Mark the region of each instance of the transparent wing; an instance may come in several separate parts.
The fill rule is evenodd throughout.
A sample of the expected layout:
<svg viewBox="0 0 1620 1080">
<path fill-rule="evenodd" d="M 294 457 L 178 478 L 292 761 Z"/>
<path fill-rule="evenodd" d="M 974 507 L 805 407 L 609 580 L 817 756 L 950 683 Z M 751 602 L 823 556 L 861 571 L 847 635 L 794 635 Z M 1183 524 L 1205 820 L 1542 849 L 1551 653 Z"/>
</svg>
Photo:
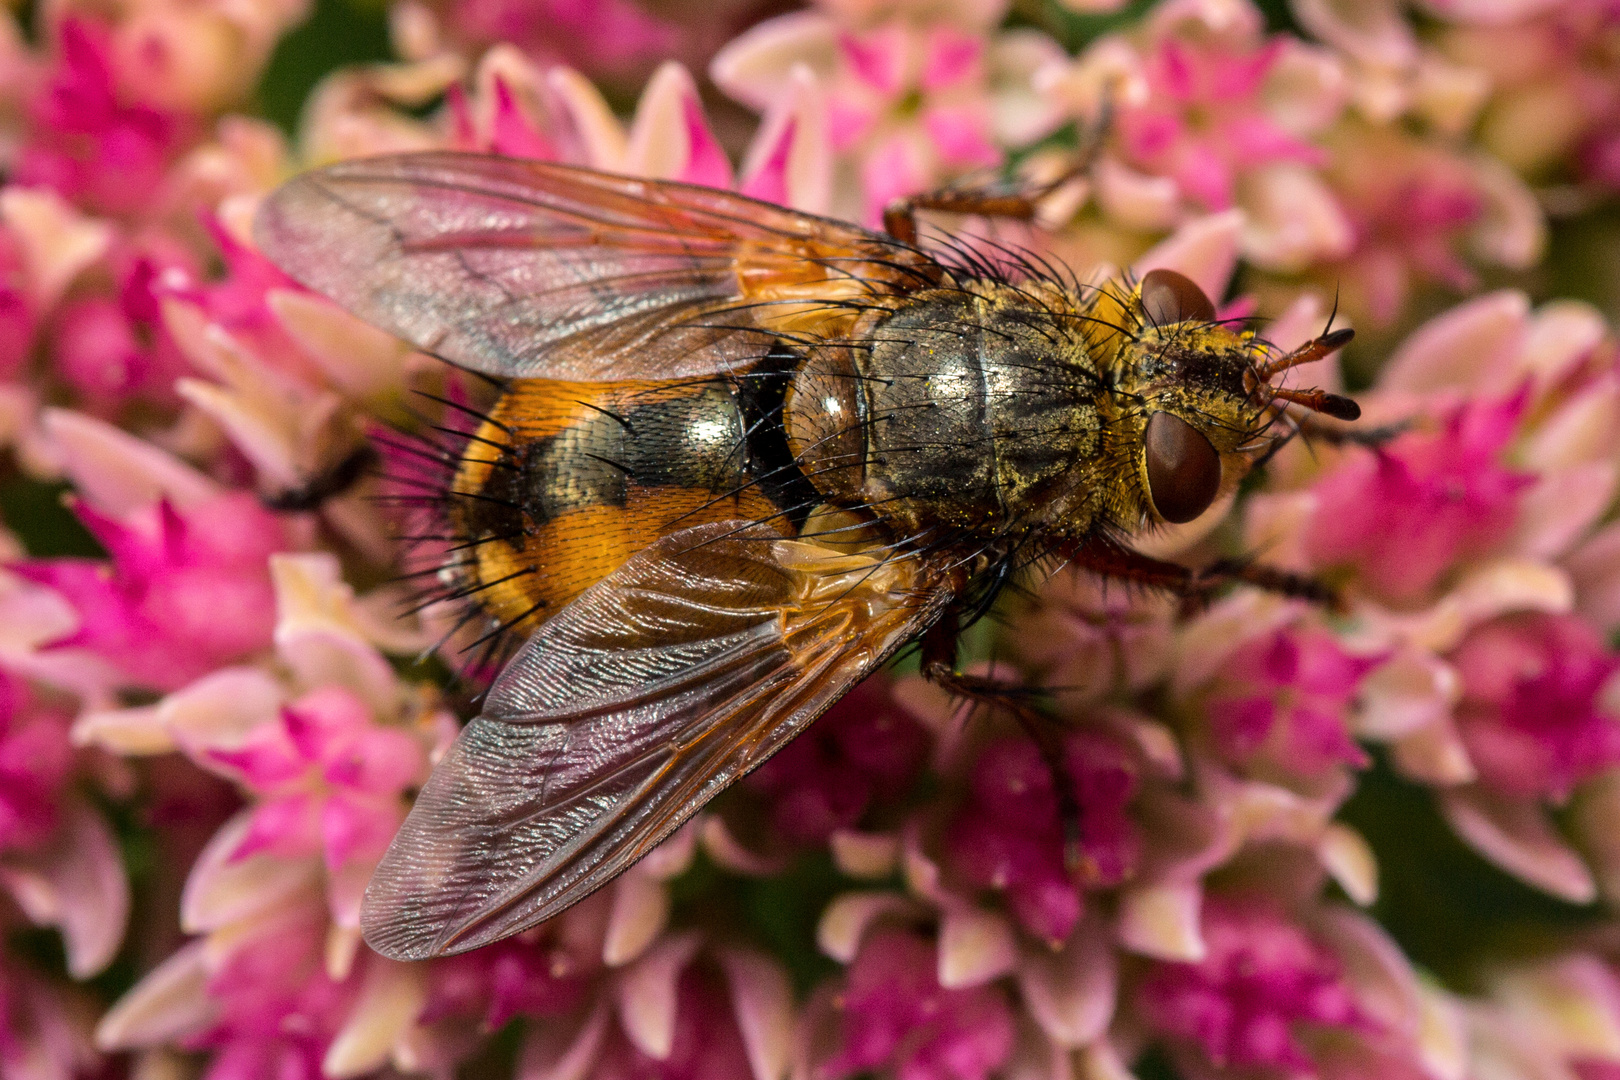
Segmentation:
<svg viewBox="0 0 1620 1080">
<path fill-rule="evenodd" d="M 462 366 L 498 376 L 591 380 L 689 377 L 726 370 L 758 360 L 775 333 L 840 337 L 870 304 L 938 281 L 943 271 L 927 256 L 876 233 L 718 190 L 684 184 L 633 179 L 565 165 L 434 151 L 347 162 L 302 174 L 271 195 L 259 213 L 254 230 L 259 248 L 290 275 L 374 324 Z"/>
<path fill-rule="evenodd" d="M 902 644 L 937 618 L 950 593 L 915 560 L 884 562 L 782 538 L 765 526 L 735 521 L 694 527 L 660 540 L 579 597 L 535 632 L 492 686 L 483 713 L 463 730 L 424 788 L 366 890 L 361 923 L 370 946 L 388 957 L 415 959 L 470 949 L 521 931 L 563 910 L 627 868 L 731 783 L 764 761 Z"/>
</svg>

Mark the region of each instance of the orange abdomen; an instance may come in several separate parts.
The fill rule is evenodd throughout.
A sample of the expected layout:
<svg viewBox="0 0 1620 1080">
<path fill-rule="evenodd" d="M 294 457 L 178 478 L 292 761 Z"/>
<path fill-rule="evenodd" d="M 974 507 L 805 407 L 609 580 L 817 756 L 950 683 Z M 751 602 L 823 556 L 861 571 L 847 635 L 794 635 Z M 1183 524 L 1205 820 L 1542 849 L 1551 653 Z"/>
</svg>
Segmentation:
<svg viewBox="0 0 1620 1080">
<path fill-rule="evenodd" d="M 751 451 L 745 398 L 731 382 L 717 379 L 692 382 L 577 383 L 536 380 L 515 380 L 467 447 L 455 478 L 449 512 L 454 532 L 464 539 L 453 568 L 464 592 L 486 609 L 494 623 L 524 636 L 583 590 L 615 571 L 626 559 L 663 535 L 696 525 L 729 519 L 772 520 L 788 535 L 793 526 L 756 478 L 757 453 Z"/>
</svg>

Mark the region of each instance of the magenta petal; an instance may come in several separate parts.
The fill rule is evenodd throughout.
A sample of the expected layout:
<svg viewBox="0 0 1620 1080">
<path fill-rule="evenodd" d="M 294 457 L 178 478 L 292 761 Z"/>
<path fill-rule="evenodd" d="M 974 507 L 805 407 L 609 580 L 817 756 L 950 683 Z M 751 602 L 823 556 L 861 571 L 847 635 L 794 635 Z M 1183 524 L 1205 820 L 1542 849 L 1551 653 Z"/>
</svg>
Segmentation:
<svg viewBox="0 0 1620 1080">
<path fill-rule="evenodd" d="M 256 853 L 265 852 L 286 857 L 310 854 L 320 849 L 319 808 L 315 799 L 307 795 L 300 794 L 265 800 L 254 808 L 247 831 L 231 856 L 231 861 L 238 861 Z"/>
<path fill-rule="evenodd" d="M 730 188 L 732 180 L 732 169 L 726 153 L 710 130 L 700 102 L 688 96 L 682 102 L 688 139 L 689 155 L 686 167 L 679 178 L 687 182 L 721 188 Z"/>
</svg>

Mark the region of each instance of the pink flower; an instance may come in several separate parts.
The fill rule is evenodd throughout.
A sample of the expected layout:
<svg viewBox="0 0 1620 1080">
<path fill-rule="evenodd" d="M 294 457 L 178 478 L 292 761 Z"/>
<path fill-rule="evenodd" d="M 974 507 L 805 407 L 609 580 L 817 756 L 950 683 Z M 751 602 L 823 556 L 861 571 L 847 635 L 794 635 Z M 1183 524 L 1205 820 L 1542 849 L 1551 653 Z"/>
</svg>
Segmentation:
<svg viewBox="0 0 1620 1080">
<path fill-rule="evenodd" d="M 370 709 L 350 691 L 332 685 L 314 690 L 282 709 L 279 724 L 262 725 L 239 750 L 208 750 L 208 764 L 252 790 L 257 799 L 246 834 L 232 855 L 234 861 L 264 850 L 286 859 L 321 851 L 329 873 L 335 873 L 352 859 L 378 859 L 403 817 L 402 791 L 425 780 L 427 762 L 421 743 L 405 730 L 373 724 Z"/>
<path fill-rule="evenodd" d="M 1525 394 L 1498 401 L 1474 401 L 1451 408 L 1439 419 L 1438 430 L 1408 432 L 1378 450 L 1356 450 L 1315 485 L 1316 508 L 1305 530 L 1304 543 L 1312 560 L 1318 567 L 1351 566 L 1367 590 L 1395 604 L 1419 601 L 1462 559 L 1482 554 L 1509 534 L 1516 521 L 1519 498 L 1534 478 L 1506 467 L 1500 460 L 1528 403 Z"/>
<path fill-rule="evenodd" d="M 93 210 L 115 214 L 151 213 L 171 157 L 184 140 L 186 122 L 180 117 L 125 97 L 119 84 L 106 31 L 100 25 L 77 16 L 60 21 L 57 66 L 45 88 L 31 104 L 31 138 L 21 149 L 11 181 L 22 186 L 47 186 Z"/>
<path fill-rule="evenodd" d="M 1237 174 L 1272 162 L 1289 161 L 1318 166 L 1326 162 L 1325 152 L 1284 129 L 1266 114 L 1262 92 L 1285 45 L 1281 37 L 1256 46 L 1233 48 L 1230 43 L 1167 37 L 1157 42 L 1146 61 L 1146 78 L 1152 97 L 1144 106 L 1122 110 L 1119 130 L 1127 157 L 1140 168 L 1175 179 L 1184 194 L 1208 210 L 1223 210 L 1233 204 Z"/>
<path fill-rule="evenodd" d="M 31 560 L 13 567 L 20 575 L 62 593 L 79 612 L 81 625 L 73 634 L 52 643 L 52 648 L 79 647 L 91 650 L 118 668 L 131 684 L 170 691 L 219 666 L 269 646 L 275 604 L 265 560 L 288 543 L 281 522 L 247 493 L 234 493 L 215 497 L 182 511 L 166 500 L 116 519 L 79 502 L 74 510 L 110 554 L 111 566 L 93 560 L 64 558 Z"/>
<path fill-rule="evenodd" d="M 675 986 L 676 1003 L 667 1052 L 658 1057 L 648 1052 L 621 1030 L 610 1032 L 586 1076 L 591 1080 L 753 1080 L 748 1053 L 724 985 L 701 965 L 693 965 L 684 970 Z"/>
<path fill-rule="evenodd" d="M 512 42 L 546 63 L 566 63 L 596 75 L 621 76 L 645 71 L 653 62 L 690 47 L 690 32 L 683 32 L 682 25 L 657 17 L 635 0 L 453 0 L 446 13 L 446 27 L 453 35 L 479 43 Z"/>
<path fill-rule="evenodd" d="M 1355 657 L 1342 650 L 1333 635 L 1317 629 L 1294 627 L 1250 639 L 1224 661 L 1216 686 L 1204 704 L 1218 751 L 1229 760 L 1242 763 L 1262 754 L 1277 761 L 1290 771 L 1309 778 L 1341 763 L 1361 767 L 1370 760 L 1348 735 L 1348 709 L 1363 676 L 1380 662 L 1381 658 Z"/>
<path fill-rule="evenodd" d="M 821 1065 L 817 1075 L 835 1080 L 862 1072 L 890 1069 L 899 1080 L 983 1080 L 1006 1061 L 1013 1049 L 1014 1017 L 1000 991 L 990 986 L 948 991 L 937 985 L 935 947 L 911 932 L 881 929 L 868 936 L 848 969 L 839 999 L 841 1012 L 838 1051 Z"/>
<path fill-rule="evenodd" d="M 1268 1067 L 1284 1069 L 1288 1075 L 1313 1075 L 1312 1060 L 1299 1038 L 1300 1028 L 1310 1025 L 1364 1031 L 1370 1024 L 1358 1008 L 1334 955 L 1281 913 L 1259 898 L 1211 898 L 1206 901 L 1202 915 L 1202 931 L 1207 953 L 1199 963 L 1157 963 L 1138 989 L 1136 1001 L 1147 1026 L 1179 1052 L 1189 1053 L 1218 1068 Z"/>
<path fill-rule="evenodd" d="M 1456 710 L 1460 733 L 1481 779 L 1507 795 L 1565 799 L 1576 784 L 1620 762 L 1620 720 L 1605 710 L 1604 693 L 1620 662 L 1589 623 L 1570 615 L 1531 614 L 1501 618 L 1475 628 L 1449 658 L 1462 679 L 1462 698 Z"/>
<path fill-rule="evenodd" d="M 587 991 L 588 960 L 556 941 L 525 936 L 434 963 L 427 1000 L 415 1023 L 428 1026 L 450 1017 L 476 1017 L 480 1032 L 494 1032 L 516 1015 L 543 1017 L 558 1015 L 577 1007 Z"/>
<path fill-rule="evenodd" d="M 0 956 L 0 1076 L 48 1080 L 68 1080 L 99 1075 L 106 1064 L 92 1045 L 88 1028 L 86 1002 L 66 986 L 54 984 L 21 964 Z"/>
<path fill-rule="evenodd" d="M 321 968 L 323 925 L 313 909 L 295 912 L 248 929 L 249 939 L 239 944 L 206 975 L 206 995 L 218 1019 L 182 1042 L 188 1048 L 214 1051 L 204 1080 L 314 1080 L 322 1075 L 321 1064 L 326 1048 L 352 1001 L 359 980 L 335 981 Z"/>
<path fill-rule="evenodd" d="M 8 229 L 0 229 L 0 379 L 13 379 L 24 373 L 38 326 L 39 305 L 29 278 L 25 256 L 15 235 Z"/>
<path fill-rule="evenodd" d="M 58 822 L 60 794 L 74 763 L 66 718 L 54 712 L 31 707 L 27 686 L 0 672 L 0 854 L 12 849 L 30 849 L 50 837 Z"/>
<path fill-rule="evenodd" d="M 1001 891 L 1017 919 L 1032 935 L 1049 942 L 1062 942 L 1084 912 L 1081 887 L 1115 886 L 1131 874 L 1139 856 L 1140 838 L 1125 810 L 1137 788 L 1134 760 L 1108 736 L 1092 731 L 1077 731 L 1063 740 L 1063 769 L 1079 819 L 1081 863 L 1077 882 L 1065 868 L 1066 838 L 1051 768 L 1034 743 L 1025 737 L 1003 738 L 979 751 L 969 780 L 971 800 L 945 834 L 950 867 L 971 886 Z"/>
<path fill-rule="evenodd" d="M 909 787 L 927 751 L 927 736 L 921 726 L 893 702 L 885 676 L 870 678 L 840 701 L 806 733 L 749 776 L 748 785 L 770 799 L 770 819 L 778 834 L 794 843 L 822 843 L 836 830 L 856 825 L 874 798 L 895 798 Z"/>
</svg>

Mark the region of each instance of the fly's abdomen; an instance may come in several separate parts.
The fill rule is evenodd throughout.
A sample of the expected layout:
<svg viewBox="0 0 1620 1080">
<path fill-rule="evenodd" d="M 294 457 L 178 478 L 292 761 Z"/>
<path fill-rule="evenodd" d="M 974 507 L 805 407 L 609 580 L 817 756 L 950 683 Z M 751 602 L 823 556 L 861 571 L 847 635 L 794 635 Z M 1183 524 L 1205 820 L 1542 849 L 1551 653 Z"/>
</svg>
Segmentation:
<svg viewBox="0 0 1620 1080">
<path fill-rule="evenodd" d="M 751 478 L 745 415 L 732 386 L 716 381 L 692 384 L 649 382 L 587 383 L 523 380 L 514 382 L 466 450 L 449 501 L 452 531 L 463 538 L 453 569 L 461 587 L 502 625 L 524 635 L 585 589 L 613 572 L 630 556 L 668 533 L 717 520 L 772 518 L 779 509 Z"/>
</svg>

